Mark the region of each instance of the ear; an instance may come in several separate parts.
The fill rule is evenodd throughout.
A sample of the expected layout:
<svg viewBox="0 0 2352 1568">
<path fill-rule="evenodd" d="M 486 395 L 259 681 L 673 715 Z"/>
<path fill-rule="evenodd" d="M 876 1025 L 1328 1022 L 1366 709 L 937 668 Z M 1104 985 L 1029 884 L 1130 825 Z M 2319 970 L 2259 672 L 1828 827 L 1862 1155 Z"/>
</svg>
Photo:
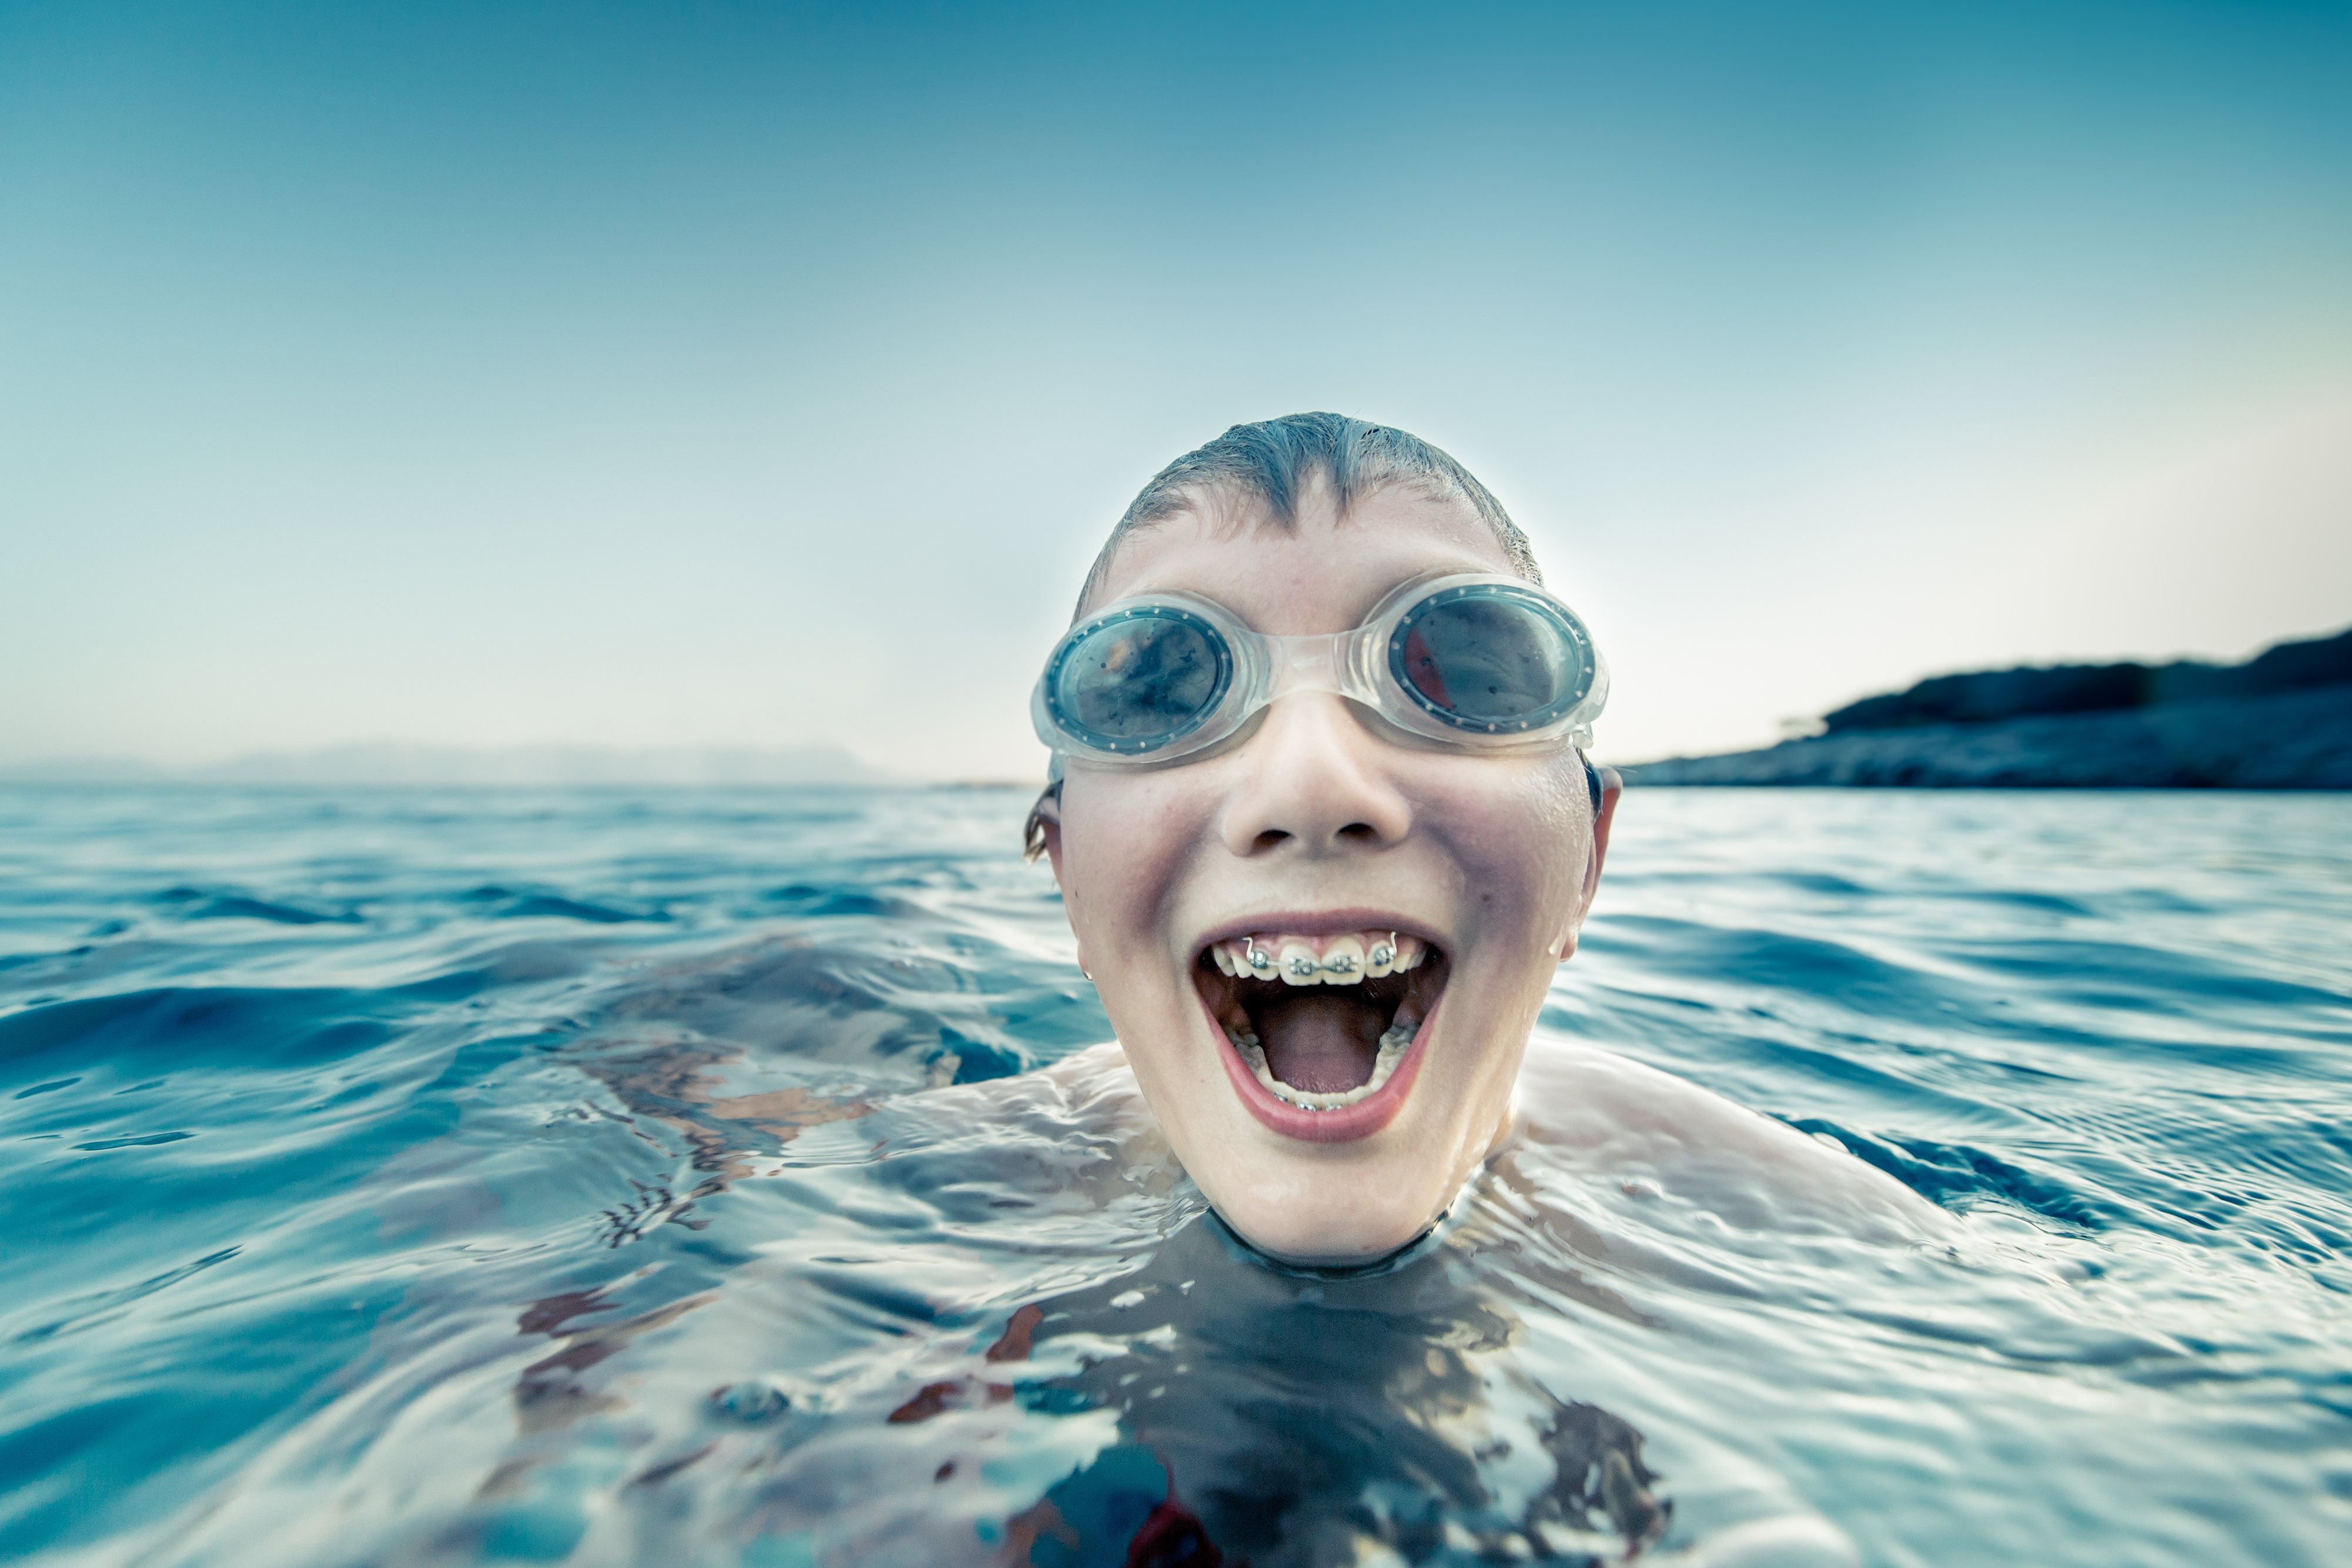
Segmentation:
<svg viewBox="0 0 2352 1568">
<path fill-rule="evenodd" d="M 1034 808 L 1032 815 L 1038 837 L 1058 886 L 1063 883 L 1063 853 L 1059 792 L 1050 791 L 1040 796 Z"/>
<path fill-rule="evenodd" d="M 1622 794 L 1622 777 L 1612 767 L 1599 769 L 1601 785 L 1601 803 L 1591 825 L 1590 848 L 1573 925 L 1561 937 L 1558 949 L 1559 960 L 1563 963 L 1575 953 L 1580 930 L 1592 904 L 1601 875 L 1615 812 Z"/>
<path fill-rule="evenodd" d="M 1059 794 L 1055 791 L 1043 794 L 1032 811 L 1040 841 L 1062 895 L 1064 912 L 1075 937 L 1078 936 L 1077 924 L 1065 872 Z M 1076 956 L 1082 974 L 1091 977 L 1081 939 Z"/>
</svg>

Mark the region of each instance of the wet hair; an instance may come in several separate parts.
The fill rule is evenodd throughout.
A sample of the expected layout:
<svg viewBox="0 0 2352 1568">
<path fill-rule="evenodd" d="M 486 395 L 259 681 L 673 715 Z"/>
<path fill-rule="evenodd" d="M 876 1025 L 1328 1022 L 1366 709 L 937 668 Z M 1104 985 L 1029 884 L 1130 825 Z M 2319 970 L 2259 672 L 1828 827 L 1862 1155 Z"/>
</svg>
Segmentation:
<svg viewBox="0 0 2352 1568">
<path fill-rule="evenodd" d="M 1468 504 L 1493 532 L 1516 574 L 1540 586 L 1543 579 L 1528 539 L 1491 493 L 1450 455 L 1406 432 L 1331 413 L 1305 413 L 1232 427 L 1210 443 L 1174 460 L 1147 484 L 1114 528 L 1087 577 L 1072 617 L 1074 624 L 1107 577 L 1117 552 L 1129 533 L 1189 509 L 1203 497 L 1220 492 L 1262 502 L 1283 528 L 1295 527 L 1298 500 L 1318 476 L 1329 479 L 1341 516 L 1357 499 L 1382 488 L 1402 486 L 1438 499 L 1459 499 Z"/>
<path fill-rule="evenodd" d="M 1103 583 L 1119 548 L 1130 533 L 1190 509 L 1206 497 L 1221 494 L 1261 502 L 1280 528 L 1295 528 L 1298 501 L 1318 477 L 1328 479 L 1342 517 L 1357 499 L 1386 487 L 1410 487 L 1435 499 L 1465 501 L 1492 531 L 1514 573 L 1539 586 L 1543 580 L 1528 538 L 1492 494 L 1453 456 L 1407 432 L 1344 415 L 1318 411 L 1232 426 L 1214 440 L 1172 461 L 1144 486 L 1113 529 L 1089 570 L 1072 614 L 1074 625 Z M 1045 851 L 1044 808 L 1060 796 L 1058 771 L 1030 812 L 1024 830 L 1024 857 L 1033 861 Z"/>
</svg>

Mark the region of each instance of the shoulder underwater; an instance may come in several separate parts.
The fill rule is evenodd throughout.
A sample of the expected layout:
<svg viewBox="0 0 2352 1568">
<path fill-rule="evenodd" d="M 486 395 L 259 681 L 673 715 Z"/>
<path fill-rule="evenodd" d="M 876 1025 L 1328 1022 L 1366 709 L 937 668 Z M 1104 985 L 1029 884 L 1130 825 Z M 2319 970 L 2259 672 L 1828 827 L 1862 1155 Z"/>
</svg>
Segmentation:
<svg viewBox="0 0 2352 1568">
<path fill-rule="evenodd" d="M 1748 1231 L 1842 1235 L 1865 1240 L 1930 1241 L 1948 1239 L 1960 1229 L 1953 1216 L 1853 1155 L 1677 1076 L 1605 1051 L 1539 1039 L 1530 1041 L 1520 1081 L 1517 1136 L 1575 1172 L 1615 1180 L 1630 1193 L 1664 1195 L 1711 1211 L 1726 1224 Z"/>
</svg>

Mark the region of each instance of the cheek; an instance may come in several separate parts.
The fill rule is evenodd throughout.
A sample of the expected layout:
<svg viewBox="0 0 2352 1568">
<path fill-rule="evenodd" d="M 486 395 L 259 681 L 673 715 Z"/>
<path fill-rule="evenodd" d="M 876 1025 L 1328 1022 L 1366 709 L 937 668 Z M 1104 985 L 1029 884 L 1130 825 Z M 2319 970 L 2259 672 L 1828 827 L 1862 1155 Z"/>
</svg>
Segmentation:
<svg viewBox="0 0 2352 1568">
<path fill-rule="evenodd" d="M 1572 910 L 1580 890 L 1589 841 L 1585 815 L 1549 763 L 1539 763 L 1477 778 L 1473 788 L 1456 776 L 1450 789 L 1431 796 L 1420 809 L 1421 821 L 1447 841 L 1448 856 L 1459 868 L 1470 914 L 1499 936 L 1515 927 L 1545 927 L 1546 940 L 1558 934 L 1548 929 Z M 1574 779 L 1579 791 L 1583 788 L 1580 768 Z"/>
<path fill-rule="evenodd" d="M 1148 937 L 1171 903 L 1170 893 L 1190 861 L 1198 838 L 1181 795 L 1148 775 L 1137 779 L 1084 779 L 1085 788 L 1066 787 L 1063 814 L 1064 893 L 1082 940 L 1106 948 Z"/>
</svg>

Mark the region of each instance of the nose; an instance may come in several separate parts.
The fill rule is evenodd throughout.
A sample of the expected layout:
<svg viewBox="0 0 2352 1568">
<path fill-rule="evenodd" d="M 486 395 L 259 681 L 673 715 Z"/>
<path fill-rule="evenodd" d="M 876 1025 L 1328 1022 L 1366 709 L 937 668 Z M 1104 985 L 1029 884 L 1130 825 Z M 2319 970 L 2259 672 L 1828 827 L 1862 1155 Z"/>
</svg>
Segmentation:
<svg viewBox="0 0 2352 1568">
<path fill-rule="evenodd" d="M 1228 759 L 1237 780 L 1224 806 L 1220 833 L 1231 852 L 1246 856 L 1289 846 L 1315 856 L 1342 852 L 1353 848 L 1380 848 L 1401 841 L 1412 829 L 1412 807 L 1390 774 L 1388 744 L 1368 732 L 1340 696 L 1327 693 L 1295 693 L 1271 704 L 1258 731 Z"/>
</svg>

